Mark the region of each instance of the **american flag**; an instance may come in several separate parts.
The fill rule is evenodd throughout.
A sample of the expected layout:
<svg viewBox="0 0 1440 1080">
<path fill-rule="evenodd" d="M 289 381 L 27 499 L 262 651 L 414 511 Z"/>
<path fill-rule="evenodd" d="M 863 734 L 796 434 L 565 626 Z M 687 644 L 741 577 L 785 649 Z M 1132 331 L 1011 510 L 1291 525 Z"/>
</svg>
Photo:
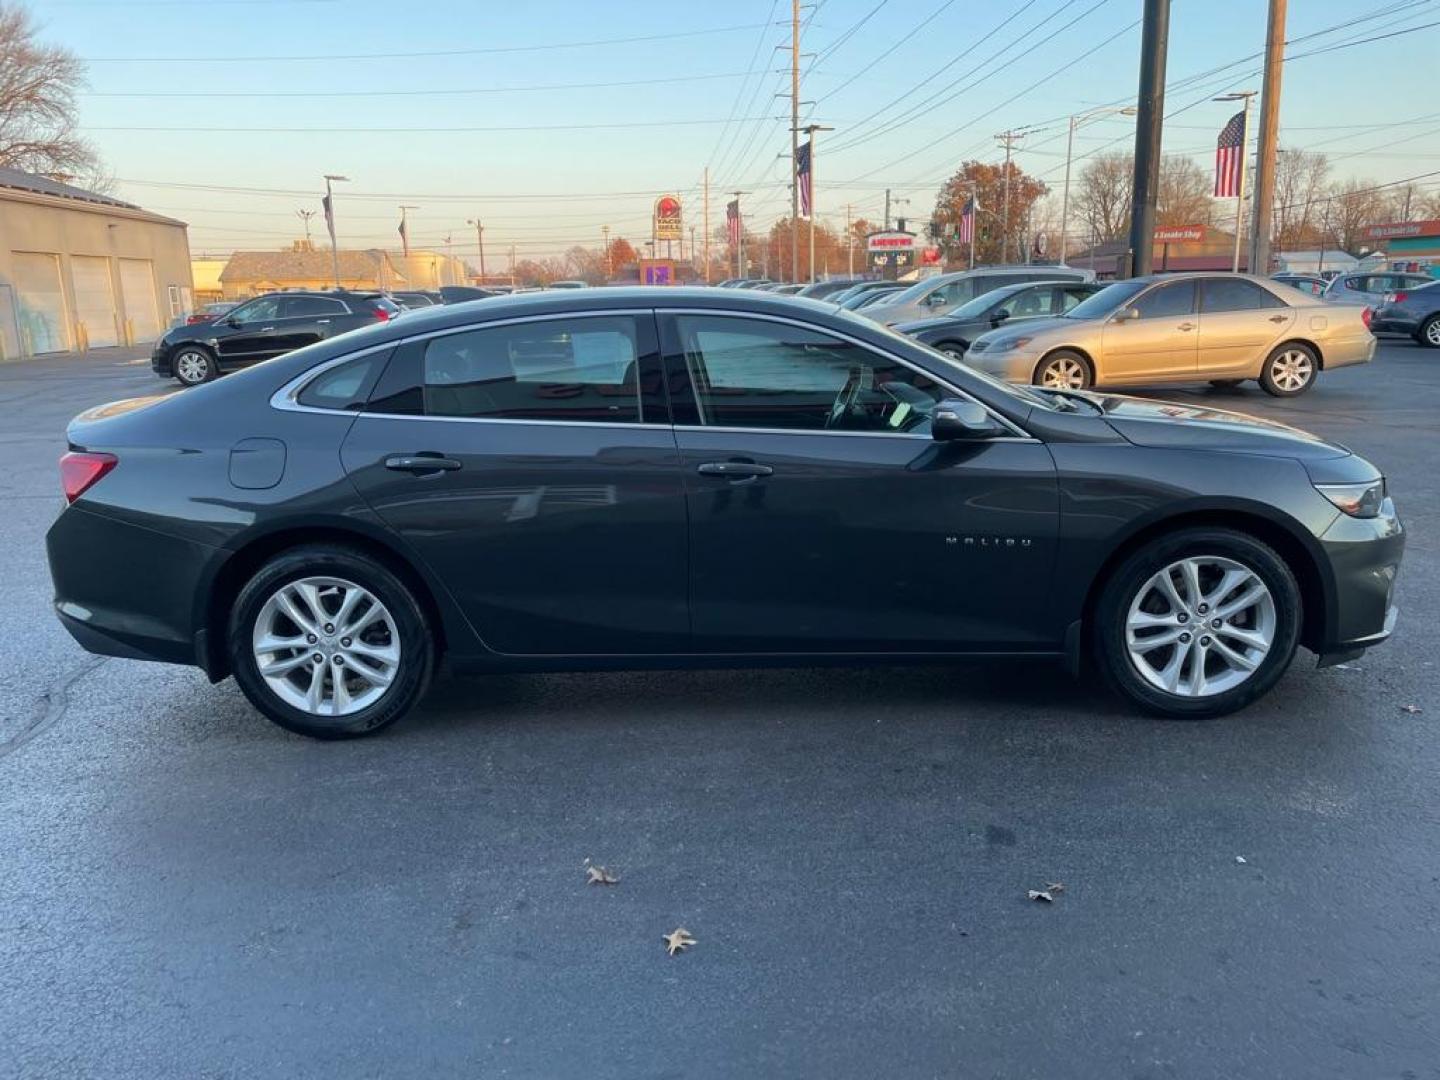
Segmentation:
<svg viewBox="0 0 1440 1080">
<path fill-rule="evenodd" d="M 727 239 L 730 244 L 738 246 L 741 236 L 741 230 L 742 226 L 739 201 L 738 197 L 727 204 L 726 211 Z"/>
<path fill-rule="evenodd" d="M 976 197 L 972 195 L 962 208 L 958 238 L 961 243 L 972 243 L 974 238 L 975 217 L 977 209 Z"/>
<path fill-rule="evenodd" d="M 1218 137 L 1215 162 L 1215 175 L 1214 196 L 1218 198 L 1238 198 L 1241 194 L 1241 182 L 1246 140 L 1246 112 L 1242 110 L 1234 115 L 1225 126 Z"/>
<path fill-rule="evenodd" d="M 812 217 L 811 201 L 812 197 L 812 142 L 807 142 L 797 148 L 795 155 L 796 167 L 796 176 L 799 192 L 799 202 L 802 216 Z"/>
</svg>

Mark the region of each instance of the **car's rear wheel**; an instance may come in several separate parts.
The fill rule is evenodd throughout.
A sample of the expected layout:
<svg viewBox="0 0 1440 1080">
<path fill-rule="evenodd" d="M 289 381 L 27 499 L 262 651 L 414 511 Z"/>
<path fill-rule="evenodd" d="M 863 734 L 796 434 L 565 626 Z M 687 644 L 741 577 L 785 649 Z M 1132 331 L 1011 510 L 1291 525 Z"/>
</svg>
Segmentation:
<svg viewBox="0 0 1440 1080">
<path fill-rule="evenodd" d="M 1440 314 L 1430 317 L 1421 327 L 1416 339 L 1423 345 L 1434 348 L 1440 348 Z"/>
<path fill-rule="evenodd" d="M 1082 354 L 1069 350 L 1058 350 L 1042 359 L 1035 369 L 1032 379 L 1034 385 L 1058 389 L 1087 389 L 1093 382 L 1093 374 L 1088 361 Z"/>
<path fill-rule="evenodd" d="M 956 360 L 963 360 L 966 350 L 964 343 L 953 341 L 945 341 L 936 344 L 934 347 L 942 353 Z"/>
<path fill-rule="evenodd" d="M 173 371 L 177 380 L 187 386 L 193 386 L 216 379 L 219 374 L 218 364 L 210 351 L 200 346 L 185 346 L 176 355 L 173 362 Z"/>
<path fill-rule="evenodd" d="M 324 740 L 372 734 L 399 719 L 417 703 L 427 686 L 434 663 L 435 645 L 422 608 L 411 590 L 394 572 L 364 553 L 341 547 L 311 545 L 282 553 L 265 564 L 239 592 L 229 621 L 228 647 L 237 682 L 250 701 L 271 720 L 290 731 Z"/>
<path fill-rule="evenodd" d="M 1237 530 L 1188 529 L 1156 539 L 1130 555 L 1107 581 L 1097 605 L 1094 635 L 1097 656 L 1108 681 L 1125 697 L 1151 712 L 1175 718 L 1201 718 L 1222 715 L 1244 707 L 1268 691 L 1288 667 L 1298 644 L 1302 609 L 1297 581 L 1288 566 L 1269 546 Z"/>
<path fill-rule="evenodd" d="M 1272 395 L 1278 397 L 1295 396 L 1304 392 L 1312 386 L 1319 366 L 1317 356 L 1308 346 L 1297 343 L 1287 343 L 1276 348 L 1267 358 L 1263 367 L 1260 381 L 1262 388 Z"/>
</svg>

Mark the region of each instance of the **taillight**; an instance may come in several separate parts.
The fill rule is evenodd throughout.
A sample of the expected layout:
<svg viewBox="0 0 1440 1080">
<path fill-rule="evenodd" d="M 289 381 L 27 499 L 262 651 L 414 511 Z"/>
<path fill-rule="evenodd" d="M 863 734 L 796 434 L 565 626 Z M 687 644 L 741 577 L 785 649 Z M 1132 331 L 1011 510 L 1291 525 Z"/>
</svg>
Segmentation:
<svg viewBox="0 0 1440 1080">
<path fill-rule="evenodd" d="M 63 489 L 67 503 L 72 503 L 115 467 L 119 459 L 114 455 L 106 453 L 78 452 L 67 452 L 60 459 L 60 469 Z"/>
<path fill-rule="evenodd" d="M 1361 318 L 1363 323 L 1367 330 L 1371 327 L 1373 313 L 1371 308 L 1368 305 L 1362 308 Z"/>
<path fill-rule="evenodd" d="M 394 317 L 395 313 L 382 306 L 377 305 L 373 310 L 377 320 L 382 322 L 391 320 Z"/>
<path fill-rule="evenodd" d="M 1404 303 L 1408 298 L 1408 292 L 1402 291 L 1398 291 L 1387 297 L 1388 302 L 1399 303 Z"/>
</svg>

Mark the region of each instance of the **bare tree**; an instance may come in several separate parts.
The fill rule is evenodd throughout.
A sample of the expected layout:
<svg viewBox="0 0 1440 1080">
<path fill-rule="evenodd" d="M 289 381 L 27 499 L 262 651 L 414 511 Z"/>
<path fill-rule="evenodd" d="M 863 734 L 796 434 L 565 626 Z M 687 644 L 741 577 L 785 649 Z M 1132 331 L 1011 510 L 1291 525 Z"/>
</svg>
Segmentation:
<svg viewBox="0 0 1440 1080">
<path fill-rule="evenodd" d="M 1157 191 L 1156 226 L 1213 225 L 1215 209 L 1212 193 L 1212 177 L 1190 157 L 1174 155 L 1162 157 Z"/>
<path fill-rule="evenodd" d="M 1303 249 L 1318 245 L 1324 225 L 1326 190 L 1329 174 L 1329 161 L 1323 153 L 1283 148 L 1277 157 L 1275 180 L 1274 204 L 1275 248 L 1281 251 Z"/>
<path fill-rule="evenodd" d="M 1376 184 L 1371 180 L 1353 178 L 1332 188 L 1329 199 L 1329 212 L 1330 232 L 1338 247 L 1353 255 L 1359 254 L 1362 248 L 1372 246 L 1364 243 L 1364 231 L 1368 226 L 1381 222 L 1386 216 L 1386 192 L 1374 190 Z"/>
<path fill-rule="evenodd" d="M 1122 153 L 1096 155 L 1081 171 L 1077 192 L 1071 197 L 1074 210 L 1086 224 L 1086 232 L 1100 242 L 1114 241 L 1125 236 L 1129 226 L 1133 161 L 1132 156 Z"/>
<path fill-rule="evenodd" d="M 82 62 L 65 48 L 39 43 L 31 17 L 24 8 L 0 3 L 0 165 L 72 182 L 100 175 L 97 154 L 75 131 L 76 95 L 85 82 Z"/>
</svg>

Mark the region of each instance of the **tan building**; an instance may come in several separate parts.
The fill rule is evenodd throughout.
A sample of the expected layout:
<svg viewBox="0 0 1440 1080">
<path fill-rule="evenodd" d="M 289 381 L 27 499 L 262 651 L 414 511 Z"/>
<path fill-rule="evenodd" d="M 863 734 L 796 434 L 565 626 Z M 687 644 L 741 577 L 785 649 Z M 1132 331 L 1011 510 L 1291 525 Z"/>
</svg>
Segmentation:
<svg viewBox="0 0 1440 1080">
<path fill-rule="evenodd" d="M 295 242 L 293 248 L 276 251 L 236 251 L 217 277 L 226 300 L 236 300 L 275 291 L 306 289 L 322 290 L 335 288 L 335 271 L 331 251 L 318 249 L 304 240 Z M 345 289 L 384 290 L 409 288 L 408 280 L 385 251 L 379 249 L 339 251 L 340 286 Z"/>
<path fill-rule="evenodd" d="M 224 299 L 223 287 L 220 281 L 220 275 L 228 262 L 228 258 L 216 258 L 203 255 L 191 259 L 191 263 L 195 302 L 197 306 L 220 301 Z"/>
<path fill-rule="evenodd" d="M 392 260 L 403 272 L 410 289 L 435 290 L 445 285 L 467 284 L 471 276 L 468 268 L 463 261 L 438 251 L 412 249 L 409 255 L 392 256 Z"/>
<path fill-rule="evenodd" d="M 0 361 L 41 354 L 150 342 L 160 335 L 171 320 L 193 308 L 191 268 L 186 225 L 113 198 L 12 169 L 0 168 Z"/>
</svg>

